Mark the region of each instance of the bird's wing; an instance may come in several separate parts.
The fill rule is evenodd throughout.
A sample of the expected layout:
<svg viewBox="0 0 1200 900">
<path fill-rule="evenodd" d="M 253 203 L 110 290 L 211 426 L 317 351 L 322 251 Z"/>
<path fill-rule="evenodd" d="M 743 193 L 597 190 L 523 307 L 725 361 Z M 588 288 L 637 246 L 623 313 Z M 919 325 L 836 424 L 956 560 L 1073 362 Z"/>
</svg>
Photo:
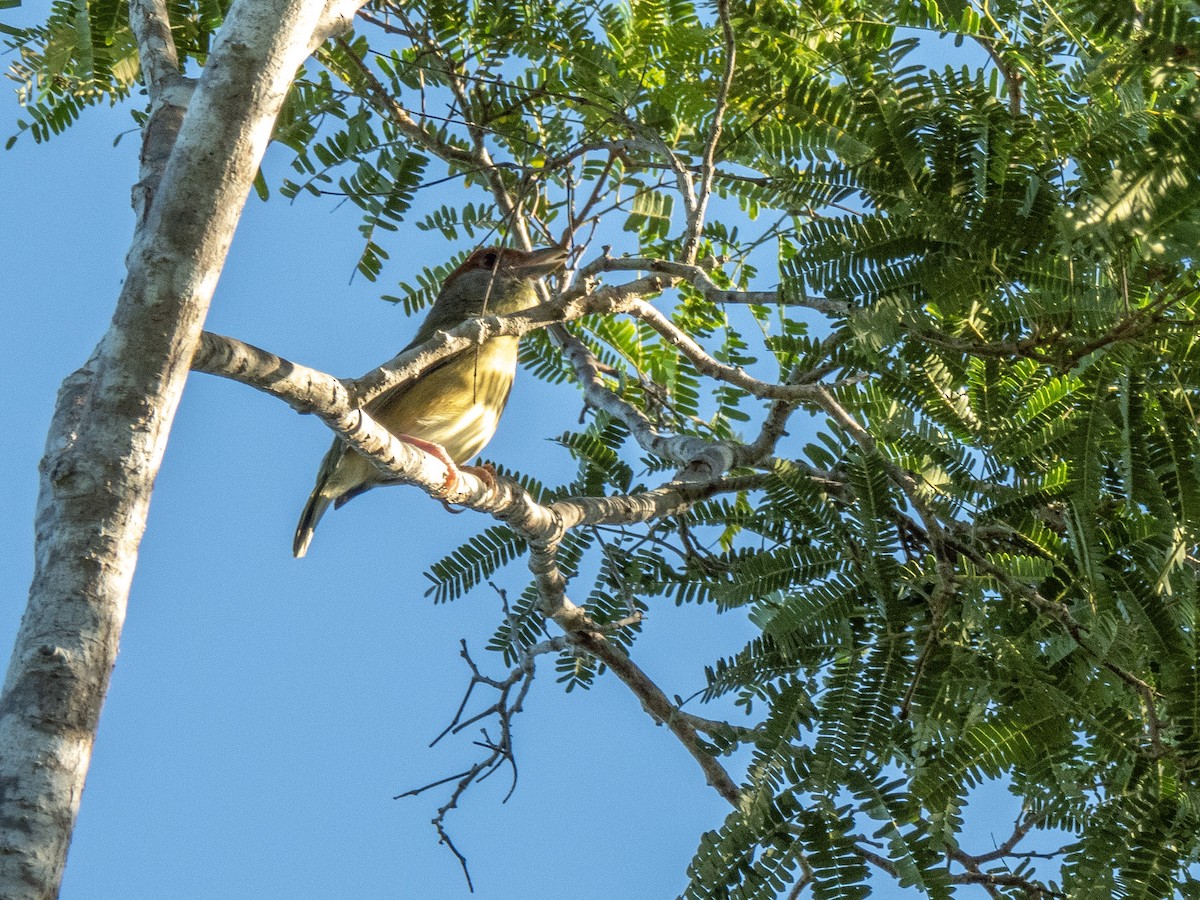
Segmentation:
<svg viewBox="0 0 1200 900">
<path fill-rule="evenodd" d="M 405 382 L 384 392 L 367 404 L 366 409 L 370 415 L 394 433 L 406 433 L 411 426 L 410 416 L 404 416 L 404 401 L 411 391 L 416 390 L 432 394 L 438 394 L 454 388 L 456 381 L 466 381 L 466 374 L 456 372 L 468 355 L 474 355 L 476 348 L 470 348 L 443 359 L 425 371 L 417 378 Z M 425 402 L 418 402 L 418 406 L 425 408 Z M 469 388 L 469 384 L 465 383 L 458 387 Z"/>
</svg>

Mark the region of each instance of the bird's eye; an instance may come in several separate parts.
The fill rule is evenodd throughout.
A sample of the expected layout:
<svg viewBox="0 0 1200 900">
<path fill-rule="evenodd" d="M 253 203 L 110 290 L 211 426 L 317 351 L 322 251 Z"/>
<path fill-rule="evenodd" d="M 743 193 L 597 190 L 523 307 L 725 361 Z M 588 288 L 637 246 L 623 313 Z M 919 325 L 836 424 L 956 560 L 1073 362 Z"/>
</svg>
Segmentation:
<svg viewBox="0 0 1200 900">
<path fill-rule="evenodd" d="M 496 251 L 488 251 L 481 256 L 480 260 L 483 266 L 488 269 L 494 269 L 496 266 L 498 257 Z"/>
</svg>

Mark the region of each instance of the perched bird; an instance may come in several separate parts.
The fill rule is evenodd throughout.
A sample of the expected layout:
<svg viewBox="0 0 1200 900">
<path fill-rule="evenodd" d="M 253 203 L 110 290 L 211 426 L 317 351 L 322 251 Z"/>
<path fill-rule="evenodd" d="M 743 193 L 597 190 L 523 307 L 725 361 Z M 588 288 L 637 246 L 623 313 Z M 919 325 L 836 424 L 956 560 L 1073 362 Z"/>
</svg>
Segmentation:
<svg viewBox="0 0 1200 900">
<path fill-rule="evenodd" d="M 438 457 L 451 469 L 450 484 L 456 475 L 454 465 L 472 459 L 490 441 L 508 399 L 517 364 L 518 337 L 500 336 L 445 359 L 416 379 L 385 392 L 366 405 L 367 412 L 394 435 Z M 562 268 L 568 252 L 552 246 L 527 253 L 512 249 L 482 248 L 475 251 L 447 277 L 436 300 L 407 350 L 475 316 L 516 312 L 537 305 L 536 279 Z M 293 543 L 294 557 L 304 557 L 317 524 L 331 502 L 335 509 L 367 489 L 388 482 L 388 476 L 338 438 L 322 461 L 314 488 L 300 516 Z"/>
</svg>

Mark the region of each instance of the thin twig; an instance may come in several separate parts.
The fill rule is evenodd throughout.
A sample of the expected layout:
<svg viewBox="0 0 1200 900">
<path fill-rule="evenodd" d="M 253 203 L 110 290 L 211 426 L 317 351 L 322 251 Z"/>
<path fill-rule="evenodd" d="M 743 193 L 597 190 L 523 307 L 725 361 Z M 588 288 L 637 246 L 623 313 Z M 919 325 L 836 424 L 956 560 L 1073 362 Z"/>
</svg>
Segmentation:
<svg viewBox="0 0 1200 900">
<path fill-rule="evenodd" d="M 494 717 L 499 728 L 499 737 L 493 741 L 483 729 L 483 740 L 473 742 L 488 752 L 468 769 L 396 795 L 395 799 L 414 797 L 434 788 L 451 783 L 455 786 L 449 798 L 437 811 L 432 821 L 442 843 L 447 846 L 460 863 L 470 891 L 473 887 L 466 856 L 455 845 L 446 827 L 447 817 L 472 785 L 481 782 L 507 764 L 512 770 L 513 778 L 509 791 L 502 802 L 507 801 L 517 784 L 517 768 L 513 749 L 512 726 L 514 717 L 521 712 L 534 677 L 536 657 L 545 653 L 561 651 L 567 644 L 565 637 L 540 643 L 525 650 L 518 665 L 503 679 L 494 679 L 484 676 L 471 657 L 465 641 L 461 642 L 460 654 L 471 670 L 471 678 L 459 707 L 450 723 L 429 746 L 435 745 L 448 734 L 457 734 L 470 725 L 483 719 Z M 463 719 L 463 713 L 476 685 L 491 687 L 499 693 L 495 703 L 476 715 Z"/>
<path fill-rule="evenodd" d="M 345 39 L 339 38 L 336 42 L 347 58 L 354 63 L 356 75 L 367 88 L 368 96 L 378 110 L 386 115 L 399 131 L 415 143 L 447 162 L 467 167 L 471 171 L 479 170 L 479 160 L 468 151 L 445 142 L 419 124 L 412 116 L 390 93 Z M 325 64 L 338 75 L 343 74 L 329 66 L 328 59 Z M 353 82 L 348 80 L 351 87 L 357 87 Z"/>
<path fill-rule="evenodd" d="M 700 244 L 706 210 L 711 194 L 717 145 L 720 140 L 736 65 L 736 48 L 733 29 L 730 21 L 728 0 L 717 0 L 717 10 L 725 46 L 725 65 L 714 103 L 713 116 L 702 157 L 699 182 L 694 202 L 688 210 L 688 217 L 681 256 L 683 262 L 690 263 L 695 260 Z"/>
<path fill-rule="evenodd" d="M 685 280 L 711 302 L 719 304 L 778 305 L 803 307 L 834 317 L 846 316 L 851 310 L 851 304 L 820 297 L 787 298 L 779 291 L 743 291 L 726 289 L 712 281 L 706 259 L 701 265 L 643 257 L 618 257 L 602 256 L 590 263 L 579 272 L 580 276 L 585 278 L 603 271 L 645 271 Z"/>
</svg>

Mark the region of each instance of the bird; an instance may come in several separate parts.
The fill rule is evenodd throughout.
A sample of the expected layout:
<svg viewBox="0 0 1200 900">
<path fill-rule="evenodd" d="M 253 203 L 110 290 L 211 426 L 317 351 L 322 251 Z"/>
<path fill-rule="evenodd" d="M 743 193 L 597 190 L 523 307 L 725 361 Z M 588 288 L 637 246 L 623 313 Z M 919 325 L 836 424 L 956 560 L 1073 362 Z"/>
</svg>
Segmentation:
<svg viewBox="0 0 1200 900">
<path fill-rule="evenodd" d="M 364 406 L 367 413 L 399 439 L 416 446 L 440 459 L 448 468 L 447 488 L 452 487 L 457 475 L 456 466 L 476 456 L 492 438 L 509 396 L 516 371 L 519 337 L 502 335 L 446 358 L 416 378 L 382 393 Z M 528 309 L 538 304 L 537 280 L 562 268 L 569 253 L 556 245 L 526 252 L 510 248 L 484 247 L 476 250 L 446 278 L 434 303 L 406 350 L 428 341 L 436 332 L 448 330 L 471 318 L 489 314 L 506 314 Z M 319 468 L 316 484 L 302 512 L 294 535 L 293 554 L 298 559 L 306 554 L 316 526 L 330 505 L 336 509 L 366 490 L 392 480 L 372 463 L 336 437 Z"/>
</svg>

